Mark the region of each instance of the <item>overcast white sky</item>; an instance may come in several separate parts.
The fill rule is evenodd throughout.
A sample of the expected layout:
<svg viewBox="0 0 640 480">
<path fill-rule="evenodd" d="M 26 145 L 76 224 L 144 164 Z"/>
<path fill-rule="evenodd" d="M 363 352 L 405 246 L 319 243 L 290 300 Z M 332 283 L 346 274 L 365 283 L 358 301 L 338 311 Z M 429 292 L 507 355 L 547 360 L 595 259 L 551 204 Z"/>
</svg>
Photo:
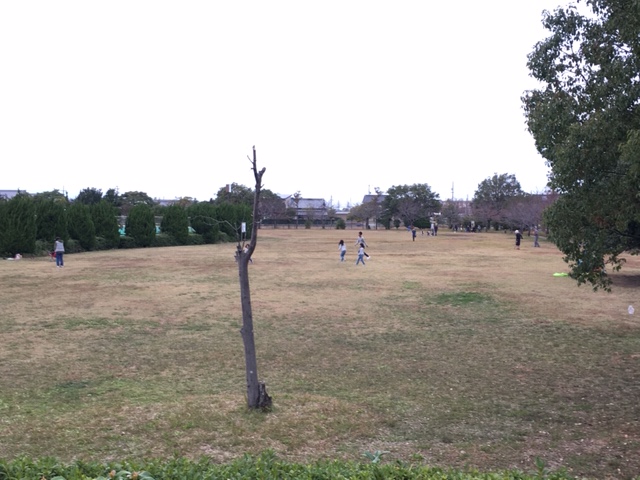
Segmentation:
<svg viewBox="0 0 640 480">
<path fill-rule="evenodd" d="M 537 84 L 529 77 L 525 59 L 535 43 L 548 35 L 541 26 L 541 12 L 568 3 L 561 0 L 463 0 L 455 2 L 353 0 L 291 1 L 50 1 L 8 1 L 0 3 L 0 189 L 22 189 L 33 193 L 64 188 L 72 199 L 83 188 L 138 190 L 157 198 L 195 197 L 206 201 L 228 182 L 254 186 L 248 158 L 255 144 L 259 168 L 266 167 L 263 186 L 283 195 L 300 191 L 303 197 L 333 199 L 334 204 L 360 203 L 364 194 L 402 184 L 427 183 L 443 199 L 450 198 L 453 183 L 456 198 L 471 198 L 480 182 L 496 173 L 514 173 L 525 191 L 543 190 L 548 170 L 525 127 L 520 95 Z"/>
</svg>

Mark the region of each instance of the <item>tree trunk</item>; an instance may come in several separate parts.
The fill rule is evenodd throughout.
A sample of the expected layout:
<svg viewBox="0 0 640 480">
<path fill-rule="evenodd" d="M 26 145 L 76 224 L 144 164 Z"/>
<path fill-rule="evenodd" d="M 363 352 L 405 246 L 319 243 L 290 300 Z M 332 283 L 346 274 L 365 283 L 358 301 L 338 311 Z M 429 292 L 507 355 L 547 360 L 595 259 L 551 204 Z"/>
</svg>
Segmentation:
<svg viewBox="0 0 640 480">
<path fill-rule="evenodd" d="M 265 384 L 259 381 L 257 369 L 257 358 L 254 339 L 253 322 L 248 267 L 257 242 L 257 233 L 259 220 L 258 213 L 259 200 L 261 185 L 261 179 L 265 169 L 258 172 L 256 164 L 256 152 L 254 146 L 253 153 L 252 167 L 256 181 L 253 211 L 252 233 L 249 245 L 242 245 L 239 240 L 237 247 L 236 258 L 238 264 L 243 324 L 241 331 L 245 353 L 247 392 L 247 406 L 252 409 L 269 409 L 272 404 L 272 399 L 267 393 Z"/>
</svg>

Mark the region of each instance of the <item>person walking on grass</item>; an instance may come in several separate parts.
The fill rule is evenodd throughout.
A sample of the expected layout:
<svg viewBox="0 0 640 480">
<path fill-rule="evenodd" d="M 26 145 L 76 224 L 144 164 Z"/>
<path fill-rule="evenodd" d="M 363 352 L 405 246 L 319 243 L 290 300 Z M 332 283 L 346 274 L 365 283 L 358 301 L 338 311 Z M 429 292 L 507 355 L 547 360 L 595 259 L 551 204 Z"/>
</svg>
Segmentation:
<svg viewBox="0 0 640 480">
<path fill-rule="evenodd" d="M 365 253 L 364 247 L 361 243 L 358 252 L 358 254 L 356 263 L 356 267 L 360 262 L 364 265 L 365 265 L 364 259 Z"/>
<path fill-rule="evenodd" d="M 515 249 L 520 250 L 520 245 L 522 238 L 522 234 L 518 231 L 520 230 L 515 230 Z"/>
<path fill-rule="evenodd" d="M 535 227 L 534 230 L 534 247 L 540 247 L 539 240 L 539 232 L 538 227 Z"/>
<path fill-rule="evenodd" d="M 65 251 L 63 241 L 59 238 L 61 237 L 56 237 L 56 240 L 54 245 L 54 249 L 56 260 L 56 267 L 61 269 L 64 265 L 63 256 Z"/>
<path fill-rule="evenodd" d="M 339 242 L 340 262 L 344 262 L 345 260 L 346 250 L 347 250 L 345 245 L 344 240 L 341 239 Z"/>
<path fill-rule="evenodd" d="M 364 253 L 364 248 L 368 247 L 368 246 L 365 240 L 361 231 L 360 231 L 358 235 L 358 237 L 354 245 L 358 245 L 363 247 L 364 256 L 368 259 L 370 258 L 370 254 L 369 256 L 365 251 Z"/>
</svg>

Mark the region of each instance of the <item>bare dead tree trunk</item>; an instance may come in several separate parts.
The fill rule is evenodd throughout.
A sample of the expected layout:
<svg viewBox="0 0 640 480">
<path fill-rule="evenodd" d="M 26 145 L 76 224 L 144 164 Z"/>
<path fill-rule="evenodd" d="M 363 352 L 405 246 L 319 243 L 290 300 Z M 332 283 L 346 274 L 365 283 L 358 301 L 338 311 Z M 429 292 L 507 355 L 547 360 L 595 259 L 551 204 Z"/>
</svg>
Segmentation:
<svg viewBox="0 0 640 480">
<path fill-rule="evenodd" d="M 247 393 L 247 406 L 252 409 L 269 409 L 272 404 L 272 399 L 267 393 L 265 384 L 259 381 L 257 369 L 257 360 L 254 337 L 248 266 L 256 245 L 259 219 L 258 215 L 259 199 L 262 185 L 261 180 L 266 168 L 257 171 L 256 150 L 253 146 L 253 160 L 250 159 L 256 183 L 255 188 L 251 237 L 249 243 L 243 245 L 242 239 L 238 241 L 236 255 L 239 271 L 243 325 L 241 331 L 244 345 L 246 369 Z"/>
</svg>

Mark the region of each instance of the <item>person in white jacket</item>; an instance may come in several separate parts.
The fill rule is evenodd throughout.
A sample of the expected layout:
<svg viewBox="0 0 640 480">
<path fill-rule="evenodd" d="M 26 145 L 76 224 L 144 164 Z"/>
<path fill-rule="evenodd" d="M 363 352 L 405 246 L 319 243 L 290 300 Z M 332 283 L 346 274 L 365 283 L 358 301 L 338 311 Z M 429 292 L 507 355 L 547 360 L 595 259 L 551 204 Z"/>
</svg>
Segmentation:
<svg viewBox="0 0 640 480">
<path fill-rule="evenodd" d="M 339 242 L 340 262 L 344 262 L 345 261 L 346 249 L 347 251 L 346 246 L 344 242 L 345 241 L 341 239 Z"/>
<path fill-rule="evenodd" d="M 363 236 L 362 237 L 362 232 L 359 232 L 358 237 L 355 243 L 355 245 L 357 245 L 362 246 L 364 254 L 364 256 L 368 259 L 370 258 L 370 254 L 369 256 L 365 251 L 364 253 L 364 248 L 367 248 L 368 246 Z"/>
<path fill-rule="evenodd" d="M 64 265 L 63 255 L 65 251 L 63 241 L 59 238 L 61 237 L 57 237 L 54 246 L 54 250 L 56 258 L 56 267 L 61 269 Z"/>
<path fill-rule="evenodd" d="M 365 254 L 364 250 L 364 246 L 361 244 L 359 248 L 358 254 L 356 262 L 356 266 L 360 263 L 362 263 L 364 265 L 365 265 L 364 258 Z"/>
</svg>

